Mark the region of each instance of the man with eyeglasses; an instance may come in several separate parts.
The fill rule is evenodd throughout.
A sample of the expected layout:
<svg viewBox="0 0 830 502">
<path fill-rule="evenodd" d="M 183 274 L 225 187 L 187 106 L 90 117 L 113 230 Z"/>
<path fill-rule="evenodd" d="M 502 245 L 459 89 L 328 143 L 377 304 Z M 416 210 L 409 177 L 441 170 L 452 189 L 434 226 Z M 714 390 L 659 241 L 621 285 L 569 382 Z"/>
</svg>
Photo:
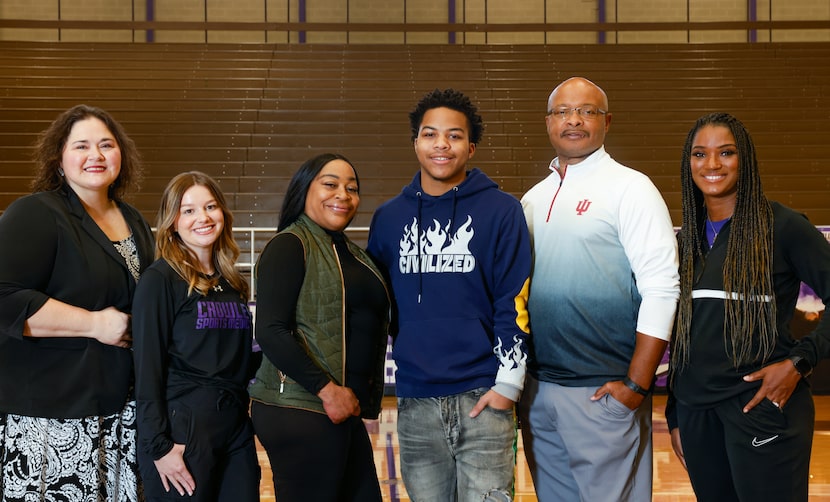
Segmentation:
<svg viewBox="0 0 830 502">
<path fill-rule="evenodd" d="M 664 200 L 648 177 L 613 160 L 604 148 L 604 140 L 612 119 L 605 91 L 587 79 L 574 77 L 559 84 L 548 97 L 546 123 L 549 138 L 558 156 L 550 163 L 550 175 L 523 195 L 522 203 L 533 241 L 534 265 L 528 306 L 531 329 L 528 375 L 520 406 L 525 451 L 539 500 L 650 501 L 652 490 L 651 393 L 655 372 L 670 337 L 679 291 L 677 248 L 672 222 Z"/>
</svg>

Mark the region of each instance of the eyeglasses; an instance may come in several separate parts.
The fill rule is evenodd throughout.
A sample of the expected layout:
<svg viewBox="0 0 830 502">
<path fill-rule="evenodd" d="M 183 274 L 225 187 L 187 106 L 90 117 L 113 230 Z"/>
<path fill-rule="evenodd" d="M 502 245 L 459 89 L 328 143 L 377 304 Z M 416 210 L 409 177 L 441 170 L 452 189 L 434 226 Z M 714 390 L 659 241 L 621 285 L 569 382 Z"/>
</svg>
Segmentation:
<svg viewBox="0 0 830 502">
<path fill-rule="evenodd" d="M 586 120 L 596 120 L 600 115 L 604 115 L 608 112 L 591 105 L 583 105 L 585 106 L 571 108 L 569 107 L 562 107 L 552 110 L 548 110 L 547 115 L 551 115 L 560 120 L 565 120 L 570 116 L 572 112 L 576 112 L 580 117 Z"/>
</svg>

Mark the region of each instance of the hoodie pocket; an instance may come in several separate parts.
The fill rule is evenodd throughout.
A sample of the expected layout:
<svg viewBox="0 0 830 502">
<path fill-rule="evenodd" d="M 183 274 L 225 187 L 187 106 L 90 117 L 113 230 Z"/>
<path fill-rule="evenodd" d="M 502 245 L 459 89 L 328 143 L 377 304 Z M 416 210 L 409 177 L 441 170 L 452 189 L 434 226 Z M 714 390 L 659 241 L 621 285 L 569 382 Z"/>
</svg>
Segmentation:
<svg viewBox="0 0 830 502">
<path fill-rule="evenodd" d="M 492 340 L 479 318 L 452 318 L 409 322 L 402 324 L 393 349 L 393 356 L 402 377 L 426 383 L 450 383 L 490 373 L 494 375 L 497 368 L 497 361 L 493 353 Z"/>
</svg>

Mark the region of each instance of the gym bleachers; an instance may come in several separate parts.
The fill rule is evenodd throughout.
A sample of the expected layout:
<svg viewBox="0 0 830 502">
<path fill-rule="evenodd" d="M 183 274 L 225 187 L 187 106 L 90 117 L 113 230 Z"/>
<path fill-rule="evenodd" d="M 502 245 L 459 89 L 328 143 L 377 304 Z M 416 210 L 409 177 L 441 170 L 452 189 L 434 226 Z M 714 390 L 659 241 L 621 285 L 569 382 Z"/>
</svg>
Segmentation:
<svg viewBox="0 0 830 502">
<path fill-rule="evenodd" d="M 114 114 L 135 140 L 145 160 L 145 184 L 132 201 L 153 222 L 161 190 L 174 173 L 192 169 L 203 170 L 220 180 L 233 205 L 237 226 L 275 227 L 283 192 L 293 171 L 307 158 L 325 151 L 341 152 L 356 164 L 362 180 L 362 204 L 354 225 L 366 226 L 376 206 L 399 192 L 418 167 L 412 148 L 407 114 L 422 94 L 434 88 L 456 87 L 480 105 L 486 129 L 473 161 L 517 198 L 545 175 L 553 154 L 544 129 L 545 100 L 555 84 L 573 74 L 588 77 L 607 90 L 614 119 L 605 145 L 614 158 L 649 175 L 667 199 L 675 223 L 680 223 L 678 165 L 685 134 L 699 115 L 714 110 L 730 111 L 745 122 L 755 138 L 768 196 L 804 211 L 815 224 L 830 224 L 830 176 L 827 167 L 830 109 L 830 43 L 674 45 L 474 45 L 126 44 L 0 42 L 0 211 L 26 191 L 31 172 L 31 146 L 38 132 L 62 111 L 79 102 L 99 106 Z"/>
</svg>

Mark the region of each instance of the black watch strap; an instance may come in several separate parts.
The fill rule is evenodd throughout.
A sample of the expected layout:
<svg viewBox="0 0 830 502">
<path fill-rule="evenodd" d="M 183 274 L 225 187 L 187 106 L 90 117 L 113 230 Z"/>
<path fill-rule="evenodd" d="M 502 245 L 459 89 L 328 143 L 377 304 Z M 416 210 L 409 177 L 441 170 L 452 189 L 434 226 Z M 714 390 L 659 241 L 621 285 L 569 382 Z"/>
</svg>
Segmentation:
<svg viewBox="0 0 830 502">
<path fill-rule="evenodd" d="M 789 359 L 792 363 L 797 371 L 801 376 L 806 378 L 812 373 L 813 369 L 811 364 L 807 360 L 800 356 L 791 356 Z"/>
<path fill-rule="evenodd" d="M 622 381 L 628 388 L 637 393 L 643 396 L 648 396 L 649 390 L 642 387 L 635 382 L 631 380 L 627 375 Z"/>
</svg>

